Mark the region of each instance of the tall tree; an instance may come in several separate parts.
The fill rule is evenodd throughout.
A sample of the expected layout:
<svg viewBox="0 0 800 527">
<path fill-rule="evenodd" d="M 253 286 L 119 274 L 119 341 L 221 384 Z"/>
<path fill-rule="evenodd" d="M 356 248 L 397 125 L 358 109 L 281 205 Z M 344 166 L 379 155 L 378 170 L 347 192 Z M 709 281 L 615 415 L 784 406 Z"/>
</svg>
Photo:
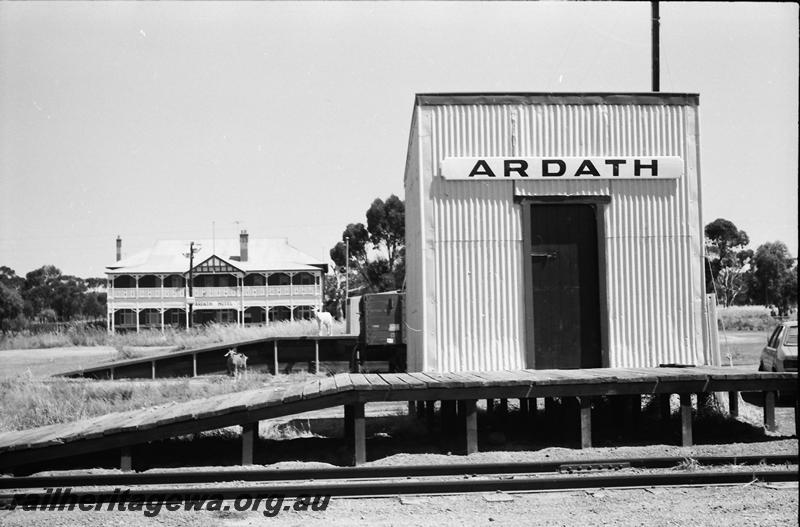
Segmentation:
<svg viewBox="0 0 800 527">
<path fill-rule="evenodd" d="M 0 281 L 0 329 L 4 332 L 14 329 L 16 321 L 22 316 L 24 303 L 18 290 L 7 286 L 4 281 Z"/>
<path fill-rule="evenodd" d="M 22 290 L 26 313 L 29 318 L 39 317 L 48 309 L 54 310 L 59 320 L 65 321 L 70 320 L 83 313 L 82 309 L 85 302 L 84 296 L 88 290 L 84 280 L 75 276 L 63 275 L 57 267 L 51 265 L 47 265 L 27 273 Z"/>
<path fill-rule="evenodd" d="M 25 281 L 22 290 L 22 295 L 25 302 L 26 315 L 32 319 L 41 313 L 45 308 L 52 308 L 52 290 L 54 286 L 61 277 L 61 270 L 52 265 L 45 265 L 26 274 Z"/>
<path fill-rule="evenodd" d="M 757 249 L 753 258 L 753 271 L 750 285 L 752 301 L 766 305 L 776 305 L 779 309 L 779 314 L 787 315 L 789 305 L 797 303 L 797 277 L 796 260 L 791 256 L 786 245 L 780 241 L 763 243 Z"/>
<path fill-rule="evenodd" d="M 747 285 L 745 274 L 753 255 L 753 251 L 745 248 L 749 243 L 749 238 L 746 232 L 737 228 L 732 222 L 726 219 L 719 218 L 705 226 L 706 250 L 709 265 L 706 273 L 707 283 L 707 289 L 716 291 L 718 302 L 726 306 L 730 306 Z"/>
<path fill-rule="evenodd" d="M 17 276 L 14 270 L 6 266 L 0 266 L 0 283 L 1 283 L 10 288 L 19 291 L 23 286 L 25 282 L 25 279 L 19 276 Z"/>
<path fill-rule="evenodd" d="M 400 288 L 403 282 L 404 266 L 405 223 L 404 218 L 404 202 L 392 194 L 386 201 L 376 198 L 366 212 L 367 226 L 362 223 L 349 224 L 342 234 L 342 238 L 330 251 L 330 257 L 336 265 L 337 272 L 342 273 L 347 269 L 350 273 L 349 280 L 350 289 L 362 288 L 372 292 L 378 292 Z M 349 242 L 349 262 L 347 262 L 348 251 L 346 247 Z"/>
<path fill-rule="evenodd" d="M 374 247 L 383 249 L 387 252 L 389 268 L 393 271 L 400 256 L 400 252 L 405 246 L 405 209 L 404 202 L 395 195 L 391 195 L 385 202 L 380 199 L 375 199 L 366 213 L 367 223 L 367 229 L 370 235 L 370 241 Z"/>
</svg>

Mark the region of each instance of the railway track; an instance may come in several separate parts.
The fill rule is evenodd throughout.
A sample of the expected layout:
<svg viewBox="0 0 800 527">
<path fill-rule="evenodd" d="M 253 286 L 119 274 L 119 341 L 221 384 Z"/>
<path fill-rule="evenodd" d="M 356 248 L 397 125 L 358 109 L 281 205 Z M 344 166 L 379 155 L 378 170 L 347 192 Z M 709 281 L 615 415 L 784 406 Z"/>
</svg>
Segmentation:
<svg viewBox="0 0 800 527">
<path fill-rule="evenodd" d="M 597 488 L 620 488 L 661 486 L 746 484 L 756 480 L 766 482 L 798 482 L 797 455 L 778 456 L 714 456 L 692 458 L 698 467 L 736 466 L 736 470 L 681 470 L 654 472 L 614 473 L 626 469 L 662 469 L 676 467 L 687 460 L 677 457 L 583 460 L 570 462 L 479 464 L 336 468 L 203 471 L 182 473 L 156 472 L 121 474 L 34 476 L 0 478 L 0 488 L 6 491 L 27 489 L 26 494 L 45 493 L 45 489 L 70 487 L 72 496 L 88 496 L 101 500 L 112 492 L 101 488 L 125 487 L 129 496 L 168 495 L 175 492 L 184 494 L 212 493 L 226 499 L 234 499 L 245 494 L 277 494 L 289 497 L 320 494 L 341 497 L 361 497 L 394 496 L 404 494 L 442 494 L 499 491 L 537 491 Z M 16 492 L 0 492 L 0 502 L 10 500 Z M 248 485 L 231 483 L 258 482 Z"/>
</svg>

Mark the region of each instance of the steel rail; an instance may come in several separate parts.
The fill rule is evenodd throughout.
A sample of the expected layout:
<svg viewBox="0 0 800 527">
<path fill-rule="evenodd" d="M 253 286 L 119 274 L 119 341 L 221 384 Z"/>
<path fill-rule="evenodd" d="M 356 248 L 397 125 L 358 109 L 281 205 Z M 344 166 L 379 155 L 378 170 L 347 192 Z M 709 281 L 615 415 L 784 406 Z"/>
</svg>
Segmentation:
<svg viewBox="0 0 800 527">
<path fill-rule="evenodd" d="M 687 457 L 639 457 L 633 458 L 589 459 L 585 460 L 511 463 L 445 464 L 394 466 L 341 467 L 298 469 L 208 470 L 185 472 L 153 471 L 155 472 L 11 477 L 0 478 L 0 489 L 21 488 L 84 486 L 146 485 L 208 483 L 239 481 L 293 481 L 338 479 L 342 480 L 411 477 L 477 475 L 493 474 L 498 475 L 525 474 L 552 472 L 570 473 L 629 468 L 664 468 L 675 467 Z M 702 466 L 770 464 L 775 465 L 798 464 L 798 455 L 750 455 L 746 456 L 696 456 L 691 458 Z"/>
<path fill-rule="evenodd" d="M 573 475 L 543 477 L 483 478 L 444 480 L 411 480 L 406 478 L 389 481 L 353 481 L 322 483 L 317 482 L 242 486 L 136 488 L 122 490 L 118 488 L 112 492 L 69 488 L 69 497 L 80 503 L 117 503 L 120 499 L 144 501 L 153 499 L 155 495 L 164 503 L 178 503 L 190 497 L 203 496 L 207 499 L 231 499 L 279 496 L 289 498 L 312 495 L 322 495 L 336 497 L 364 497 L 395 496 L 405 494 L 445 494 L 505 491 L 515 492 L 530 491 L 572 490 L 592 488 L 634 488 L 663 486 L 748 484 L 754 481 L 773 482 L 798 482 L 798 471 L 784 470 L 755 470 L 724 472 L 679 472 L 644 474 L 586 475 L 579 476 Z M 36 500 L 40 503 L 52 498 L 52 488 L 46 492 L 0 494 L 0 502 L 7 505 L 18 500 Z"/>
</svg>

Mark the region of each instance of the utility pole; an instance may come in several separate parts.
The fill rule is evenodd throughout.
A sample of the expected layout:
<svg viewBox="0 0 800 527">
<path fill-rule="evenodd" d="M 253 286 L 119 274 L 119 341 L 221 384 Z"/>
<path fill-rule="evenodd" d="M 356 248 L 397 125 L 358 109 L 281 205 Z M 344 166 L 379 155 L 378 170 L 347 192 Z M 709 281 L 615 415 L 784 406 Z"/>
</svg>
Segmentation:
<svg viewBox="0 0 800 527">
<path fill-rule="evenodd" d="M 659 7 L 658 0 L 651 0 L 651 29 L 652 51 L 652 92 L 660 92 L 660 51 L 659 34 L 660 26 Z"/>
<path fill-rule="evenodd" d="M 345 236 L 346 246 L 345 274 L 345 308 L 347 315 L 348 320 L 350 319 L 349 304 L 348 300 L 349 292 L 349 236 Z"/>
<path fill-rule="evenodd" d="M 189 248 L 189 252 L 184 254 L 184 256 L 189 258 L 188 287 L 188 295 L 186 300 L 188 307 L 188 320 L 187 329 L 193 327 L 193 306 L 194 302 L 193 291 L 193 255 L 201 249 L 200 245 L 195 245 L 195 242 L 191 241 Z"/>
</svg>

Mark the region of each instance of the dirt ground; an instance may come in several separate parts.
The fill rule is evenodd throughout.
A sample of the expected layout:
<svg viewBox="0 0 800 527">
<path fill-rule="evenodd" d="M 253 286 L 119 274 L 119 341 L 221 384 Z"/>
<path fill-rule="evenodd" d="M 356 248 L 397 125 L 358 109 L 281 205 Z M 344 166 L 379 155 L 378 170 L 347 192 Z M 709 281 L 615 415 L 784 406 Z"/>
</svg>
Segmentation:
<svg viewBox="0 0 800 527">
<path fill-rule="evenodd" d="M 528 493 L 482 493 L 436 496 L 415 496 L 359 499 L 332 498 L 324 511 L 292 511 L 291 500 L 286 500 L 277 516 L 265 517 L 262 510 L 239 512 L 228 502 L 229 511 L 165 511 L 150 519 L 140 512 L 110 512 L 0 511 L 0 524 L 5 526 L 52 527 L 69 525 L 98 526 L 118 525 L 128 527 L 157 524 L 166 526 L 213 525 L 234 527 L 264 525 L 371 525 L 388 526 L 467 525 L 620 526 L 706 526 L 710 527 L 779 526 L 797 525 L 798 489 L 796 484 L 753 484 L 711 487 L 662 487 L 642 489 L 605 489 Z"/>
</svg>

